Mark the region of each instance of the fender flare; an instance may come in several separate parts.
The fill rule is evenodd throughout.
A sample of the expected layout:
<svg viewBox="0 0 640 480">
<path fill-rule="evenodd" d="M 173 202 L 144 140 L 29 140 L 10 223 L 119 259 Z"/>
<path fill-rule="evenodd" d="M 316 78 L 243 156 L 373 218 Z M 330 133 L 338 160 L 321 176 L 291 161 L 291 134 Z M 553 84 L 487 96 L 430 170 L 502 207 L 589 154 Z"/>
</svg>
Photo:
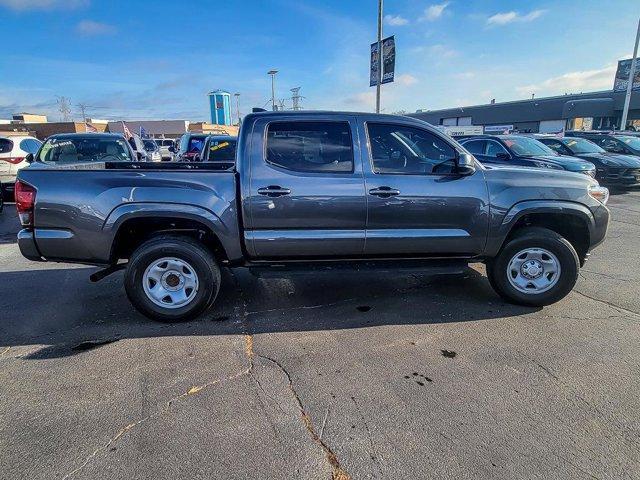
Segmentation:
<svg viewBox="0 0 640 480">
<path fill-rule="evenodd" d="M 500 250 L 514 225 L 525 215 L 532 214 L 549 213 L 567 215 L 580 218 L 587 226 L 590 237 L 593 236 L 596 226 L 594 215 L 588 207 L 582 204 L 568 201 L 544 200 L 526 200 L 518 203 L 514 205 L 507 211 L 499 225 L 495 225 L 496 233 L 492 235 L 493 239 L 487 245 L 487 252 L 488 256 L 495 256 Z"/>
<path fill-rule="evenodd" d="M 219 217 L 212 212 L 202 207 L 196 205 L 158 202 L 142 202 L 138 203 L 129 203 L 120 205 L 112 210 L 103 223 L 102 232 L 109 238 L 112 249 L 118 231 L 126 221 L 134 219 L 149 218 L 177 218 L 191 220 L 201 223 L 210 229 L 212 233 L 218 237 L 229 259 L 232 259 L 239 247 L 237 236 L 233 232 Z"/>
</svg>

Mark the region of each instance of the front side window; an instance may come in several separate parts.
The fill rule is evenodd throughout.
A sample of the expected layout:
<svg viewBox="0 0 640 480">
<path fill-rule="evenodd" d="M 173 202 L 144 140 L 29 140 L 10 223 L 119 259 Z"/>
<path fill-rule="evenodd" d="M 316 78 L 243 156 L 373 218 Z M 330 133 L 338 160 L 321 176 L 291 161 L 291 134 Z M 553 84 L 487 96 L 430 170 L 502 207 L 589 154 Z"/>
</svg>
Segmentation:
<svg viewBox="0 0 640 480">
<path fill-rule="evenodd" d="M 408 174 L 450 174 L 455 172 L 456 151 L 452 146 L 442 139 L 428 131 L 417 128 L 397 125 L 377 124 L 367 124 L 369 138 L 371 159 L 374 173 Z"/>
<path fill-rule="evenodd" d="M 52 138 L 46 141 L 39 152 L 37 160 L 46 163 L 62 164 L 94 162 L 118 162 L 120 161 L 129 162 L 133 161 L 125 140 L 118 138 L 86 138 L 76 137 L 74 138 Z"/>
<path fill-rule="evenodd" d="M 354 164 L 353 146 L 350 127 L 348 122 L 276 122 L 269 124 L 267 133 L 266 146 L 266 161 L 275 166 L 299 172 L 320 173 L 346 173 L 353 172 Z"/>
<path fill-rule="evenodd" d="M 474 155 L 484 155 L 485 140 L 473 140 L 463 143 L 464 148 Z"/>
<path fill-rule="evenodd" d="M 499 143 L 495 141 L 487 141 L 486 156 L 493 157 L 497 157 L 498 154 L 509 155 L 506 149 Z"/>
</svg>

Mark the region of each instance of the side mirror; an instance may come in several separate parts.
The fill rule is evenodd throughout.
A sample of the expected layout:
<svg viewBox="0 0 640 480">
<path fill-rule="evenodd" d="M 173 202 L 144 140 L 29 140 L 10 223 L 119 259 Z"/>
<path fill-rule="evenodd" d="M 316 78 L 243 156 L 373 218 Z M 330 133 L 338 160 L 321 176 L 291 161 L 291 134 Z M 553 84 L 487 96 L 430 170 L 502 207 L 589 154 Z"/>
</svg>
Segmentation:
<svg viewBox="0 0 640 480">
<path fill-rule="evenodd" d="M 503 152 L 499 152 L 496 154 L 496 158 L 502 160 L 507 160 L 511 159 L 511 156 L 507 153 Z"/>
<path fill-rule="evenodd" d="M 29 164 L 33 163 L 34 161 L 34 157 L 33 153 L 28 153 L 23 160 Z"/>
<path fill-rule="evenodd" d="M 458 155 L 457 162 L 457 173 L 464 176 L 471 175 L 476 172 L 476 167 L 474 157 L 471 155 L 466 153 L 462 153 Z"/>
</svg>

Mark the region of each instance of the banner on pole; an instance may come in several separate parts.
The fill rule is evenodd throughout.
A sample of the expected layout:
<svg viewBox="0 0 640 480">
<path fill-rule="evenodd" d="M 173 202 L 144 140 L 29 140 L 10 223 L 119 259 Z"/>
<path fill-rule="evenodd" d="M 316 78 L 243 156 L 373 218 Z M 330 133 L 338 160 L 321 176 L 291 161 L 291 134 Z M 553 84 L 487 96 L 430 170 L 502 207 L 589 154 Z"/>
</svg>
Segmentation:
<svg viewBox="0 0 640 480">
<path fill-rule="evenodd" d="M 631 67 L 632 59 L 627 59 L 625 60 L 620 60 L 618 63 L 617 69 L 615 77 L 613 91 L 626 91 Z M 640 58 L 636 60 L 635 72 L 633 78 L 632 90 L 640 90 Z"/>
<path fill-rule="evenodd" d="M 378 49 L 378 42 L 372 43 L 371 48 L 370 77 L 370 86 L 376 86 L 380 77 L 380 68 L 382 68 L 382 84 L 389 83 L 394 81 L 395 63 L 395 40 L 394 36 L 383 39 L 381 43 L 382 47 L 382 61 L 380 61 L 380 55 Z"/>
</svg>

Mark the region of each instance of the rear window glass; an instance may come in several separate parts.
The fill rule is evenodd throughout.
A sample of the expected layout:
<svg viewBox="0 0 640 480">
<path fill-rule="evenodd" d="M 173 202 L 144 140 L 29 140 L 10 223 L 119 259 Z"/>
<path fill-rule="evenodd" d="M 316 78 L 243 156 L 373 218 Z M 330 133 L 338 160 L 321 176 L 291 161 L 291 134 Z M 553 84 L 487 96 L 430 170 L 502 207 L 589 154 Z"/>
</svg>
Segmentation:
<svg viewBox="0 0 640 480">
<path fill-rule="evenodd" d="M 13 143 L 11 140 L 0 138 L 0 153 L 9 153 L 11 152 L 13 147 Z"/>
<path fill-rule="evenodd" d="M 46 141 L 40 151 L 37 160 L 46 163 L 64 164 L 94 162 L 115 162 L 122 161 L 129 162 L 133 161 L 125 140 L 118 138 L 100 138 L 92 137 L 88 138 L 76 137 L 74 138 L 53 138 Z"/>
<path fill-rule="evenodd" d="M 211 140 L 208 145 L 208 150 L 204 159 L 204 161 L 213 162 L 235 162 L 235 157 L 237 141 L 233 140 Z"/>
<path fill-rule="evenodd" d="M 266 162 L 290 170 L 302 172 L 335 173 L 345 173 L 353 171 L 353 151 L 350 127 L 347 122 L 276 122 L 269 124 L 266 145 Z"/>
</svg>

